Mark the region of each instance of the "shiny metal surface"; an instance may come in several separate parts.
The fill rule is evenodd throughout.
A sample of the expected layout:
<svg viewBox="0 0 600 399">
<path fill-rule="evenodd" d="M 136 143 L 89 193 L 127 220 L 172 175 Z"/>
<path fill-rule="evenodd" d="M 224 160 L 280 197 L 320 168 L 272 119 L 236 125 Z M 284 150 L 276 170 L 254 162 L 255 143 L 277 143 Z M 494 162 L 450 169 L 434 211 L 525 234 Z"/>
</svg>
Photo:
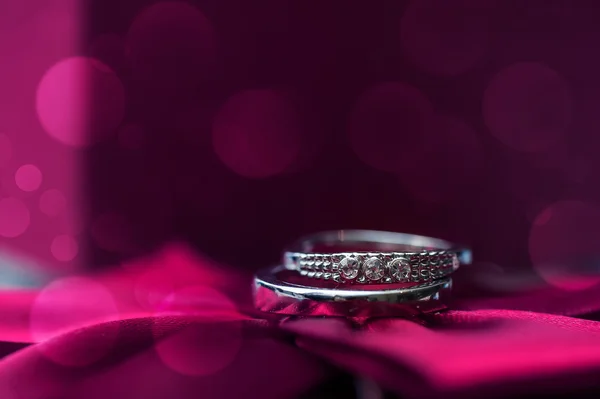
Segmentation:
<svg viewBox="0 0 600 399">
<path fill-rule="evenodd" d="M 339 230 L 318 233 L 300 238 L 284 252 L 283 261 L 286 268 L 294 270 L 307 277 L 331 280 L 341 283 L 352 283 L 375 284 L 404 282 L 423 283 L 448 276 L 462 264 L 471 264 L 472 256 L 470 249 L 440 239 L 410 234 L 365 230 Z"/>
<path fill-rule="evenodd" d="M 410 286 L 392 285 L 383 285 L 379 287 L 353 286 L 357 289 L 329 285 L 323 281 L 321 285 L 315 285 L 316 280 L 300 276 L 282 266 L 261 270 L 255 275 L 254 284 L 254 297 L 255 305 L 259 310 L 290 315 L 339 316 L 363 317 L 408 315 L 418 313 L 437 311 L 445 309 L 445 301 L 453 283 L 450 278 L 444 278 L 422 284 Z"/>
</svg>

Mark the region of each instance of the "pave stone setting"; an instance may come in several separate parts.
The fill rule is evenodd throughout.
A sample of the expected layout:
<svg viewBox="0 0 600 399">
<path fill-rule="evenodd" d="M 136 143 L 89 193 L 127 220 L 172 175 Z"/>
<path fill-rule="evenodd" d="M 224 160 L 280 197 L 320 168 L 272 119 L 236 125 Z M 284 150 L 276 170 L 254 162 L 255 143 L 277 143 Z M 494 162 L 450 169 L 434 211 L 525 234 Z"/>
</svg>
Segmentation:
<svg viewBox="0 0 600 399">
<path fill-rule="evenodd" d="M 351 253 L 311 254 L 303 253 L 290 257 L 287 261 L 291 268 L 296 270 L 302 275 L 311 278 L 317 278 L 339 282 L 366 284 L 371 283 L 423 283 L 447 276 L 456 270 L 460 263 L 457 254 L 450 251 L 425 251 L 416 253 Z"/>
</svg>

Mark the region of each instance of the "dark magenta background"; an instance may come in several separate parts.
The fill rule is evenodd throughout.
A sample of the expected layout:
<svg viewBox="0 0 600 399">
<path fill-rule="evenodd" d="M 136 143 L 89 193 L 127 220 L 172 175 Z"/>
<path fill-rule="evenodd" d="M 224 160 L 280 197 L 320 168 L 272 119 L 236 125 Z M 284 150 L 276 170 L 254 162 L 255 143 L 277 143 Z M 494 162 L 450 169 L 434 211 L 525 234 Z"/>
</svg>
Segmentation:
<svg viewBox="0 0 600 399">
<path fill-rule="evenodd" d="M 2 4 L 0 53 L 9 55 L 0 68 L 0 233 L 10 262 L 20 269 L 33 262 L 41 270 L 65 274 L 93 265 L 105 265 L 146 253 L 172 238 L 189 240 L 203 253 L 237 267 L 250 269 L 277 261 L 281 247 L 301 234 L 325 229 L 369 228 L 429 234 L 472 245 L 480 268 L 497 272 L 534 267 L 538 275 L 554 284 L 566 273 L 586 272 L 587 280 L 566 288 L 584 288 L 595 284 L 600 233 L 598 141 L 600 90 L 596 2 L 590 1 L 517 1 L 431 0 L 358 2 L 350 1 L 120 1 L 34 0 Z"/>
<path fill-rule="evenodd" d="M 597 4 L 592 1 L 415 1 L 383 0 L 373 1 L 209 0 L 193 2 L 213 25 L 217 42 L 216 68 L 204 73 L 198 84 L 164 91 L 139 82 L 127 59 L 127 34 L 134 19 L 152 1 L 90 1 L 88 51 L 115 69 L 125 84 L 128 96 L 126 120 L 141 124 L 146 132 L 141 156 L 120 156 L 117 139 L 92 148 L 88 161 L 92 214 L 115 208 L 130 220 L 131 235 L 144 247 L 151 247 L 173 235 L 189 238 L 200 250 L 219 259 L 248 268 L 275 261 L 282 246 L 299 234 L 331 228 L 368 228 L 421 233 L 471 243 L 479 260 L 493 262 L 507 269 L 530 265 L 529 237 L 533 220 L 543 209 L 561 200 L 575 200 L 575 221 L 587 218 L 598 198 L 597 177 L 599 74 Z M 230 96 L 247 89 L 281 89 L 294 98 L 316 150 L 298 171 L 255 179 L 243 177 L 224 166 L 212 148 L 211 131 L 213 117 Z M 388 173 L 371 167 L 354 154 L 351 135 L 353 111 L 362 94 L 380 82 L 400 82 L 414 86 L 430 100 L 435 112 L 458 119 L 475 130 L 475 147 L 448 136 L 439 152 L 408 163 L 401 173 Z M 506 88 L 510 103 L 522 99 L 520 116 L 495 107 L 500 116 L 522 129 L 517 145 L 510 145 L 510 132 L 492 133 L 481 112 L 487 88 L 501 70 L 519 62 L 534 62 L 533 76 L 544 75 L 534 67 L 554 69 L 570 92 L 566 112 L 551 80 L 538 84 L 525 73 L 517 73 L 499 86 Z M 383 140 L 379 147 L 398 149 L 398 158 L 406 157 L 421 131 L 413 126 L 411 104 L 418 100 L 408 97 L 408 111 L 393 110 L 376 125 L 369 119 L 362 130 L 374 129 L 370 140 Z M 427 186 L 450 182 L 434 203 L 412 195 L 421 180 Z M 106 33 L 124 38 L 124 57 L 116 45 L 97 46 L 94 41 Z M 408 6 L 420 9 L 416 24 L 405 23 L 409 32 L 401 37 L 402 22 Z M 93 255 L 99 264 L 123 256 L 100 250 Z M 550 148 L 537 149 L 535 143 L 557 135 Z M 552 247 L 560 237 L 544 238 L 544 247 Z M 596 227 L 580 234 L 598 238 Z M 409 184 L 401 184 L 403 176 L 409 176 Z M 492 92 L 492 103 L 502 95 Z M 509 146 L 497 139 L 507 137 Z"/>
<path fill-rule="evenodd" d="M 16 254 L 1 265 L 24 270 L 31 259 L 51 272 L 76 274 L 78 267 L 114 265 L 105 275 L 57 279 L 40 290 L 2 290 L 2 341 L 33 344 L 1 359 L 0 390 L 21 398 L 72 391 L 72 397 L 180 394 L 186 396 L 239 396 L 239 390 L 258 386 L 266 397 L 301 391 L 330 375 L 330 362 L 348 372 L 369 376 L 396 392 L 437 397 L 451 391 L 462 398 L 467 393 L 553 392 L 597 387 L 597 266 L 600 219 L 598 196 L 599 61 L 596 1 L 539 1 L 245 1 L 165 2 L 91 1 L 83 7 L 71 0 L 33 1 L 0 4 L 0 51 L 8 55 L 0 66 L 3 88 L 0 93 L 0 250 Z M 281 322 L 251 309 L 249 276 L 227 267 L 252 269 L 276 261 L 283 245 L 304 232 L 342 227 L 383 229 L 435 235 L 473 245 L 478 268 L 462 268 L 455 279 L 457 298 L 452 311 L 413 321 L 395 319 L 355 325 L 336 319 Z M 105 136 L 89 149 L 73 143 L 79 132 L 53 128 L 83 111 L 92 134 L 100 127 Z M 507 271 L 530 269 L 559 288 L 534 286 Z M 190 240 L 199 251 L 174 243 L 146 257 L 137 257 L 175 238 Z M 490 299 L 488 289 L 525 292 Z M 584 279 L 565 281 L 563 273 L 586 272 Z M 200 341 L 196 333 L 224 339 Z M 160 316 L 169 310 L 181 313 L 172 319 Z M 492 272 L 478 280 L 476 271 Z M 220 374 L 211 368 L 230 365 Z M 265 382 L 252 372 L 270 376 Z"/>
</svg>

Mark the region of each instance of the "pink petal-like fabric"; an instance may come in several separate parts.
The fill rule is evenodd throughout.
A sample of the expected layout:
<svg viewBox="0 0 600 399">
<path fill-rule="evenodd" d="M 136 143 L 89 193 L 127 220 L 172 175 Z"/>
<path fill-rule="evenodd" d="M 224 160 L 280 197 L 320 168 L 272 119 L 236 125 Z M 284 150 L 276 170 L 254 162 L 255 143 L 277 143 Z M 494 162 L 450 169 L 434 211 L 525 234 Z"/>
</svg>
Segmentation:
<svg viewBox="0 0 600 399">
<path fill-rule="evenodd" d="M 388 389 L 408 397 L 482 397 L 536 393 L 556 394 L 595 389 L 600 368 L 600 323 L 589 319 L 600 310 L 600 293 L 597 288 L 565 293 L 556 288 L 537 288 L 530 292 L 496 298 L 458 299 L 449 311 L 422 316 L 414 321 L 397 318 L 353 319 L 313 317 L 291 318 L 256 312 L 251 305 L 251 277 L 200 256 L 184 244 L 171 244 L 153 255 L 114 268 L 102 274 L 66 277 L 37 291 L 0 291 L 0 366 L 0 391 L 2 399 L 65 398 L 162 398 L 297 397 L 341 370 L 369 377 Z"/>
<path fill-rule="evenodd" d="M 0 291 L 0 340 L 5 343 L 0 353 L 11 353 L 0 360 L 0 398 L 6 399 L 53 398 L 197 398 L 237 398 L 254 391 L 266 398 L 293 397 L 314 387 L 332 373 L 332 368 L 312 355 L 289 343 L 267 318 L 261 319 L 251 316 L 249 277 L 200 257 L 183 244 L 172 244 L 152 256 L 115 268 L 109 272 L 84 278 L 102 285 L 112 297 L 118 310 L 112 320 L 106 318 L 100 322 L 95 318 L 97 302 L 74 297 L 69 301 L 49 302 L 62 308 L 42 307 L 42 314 L 35 306 L 42 291 Z M 57 317 L 73 324 L 61 326 L 60 331 L 49 331 L 45 340 L 38 343 L 32 327 L 37 319 L 51 321 Z"/>
<path fill-rule="evenodd" d="M 542 391 L 556 393 L 558 388 L 566 392 L 595 386 L 600 368 L 600 323 L 561 316 L 515 311 L 479 311 L 471 312 L 453 311 L 432 317 L 430 328 L 406 320 L 378 320 L 370 322 L 358 330 L 344 320 L 302 320 L 285 323 L 284 329 L 298 333 L 297 344 L 309 351 L 322 356 L 337 365 L 380 381 L 385 387 L 409 397 L 462 396 L 472 394 L 478 396 L 528 394 Z"/>
<path fill-rule="evenodd" d="M 243 343 L 232 362 L 220 371 L 206 375 L 185 375 L 170 367 L 161 358 L 155 346 L 192 327 L 197 334 L 206 328 L 224 328 L 220 323 L 231 323 L 231 320 L 207 322 L 200 317 L 171 316 L 169 317 L 127 319 L 88 327 L 65 334 L 46 342 L 24 348 L 0 361 L 0 387 L 5 387 L 3 398 L 141 398 L 195 398 L 199 396 L 209 398 L 227 398 L 242 397 L 248 392 L 260 392 L 261 397 L 270 398 L 291 397 L 308 389 L 324 379 L 330 372 L 327 367 L 308 354 L 276 338 L 257 322 L 243 322 Z M 116 323 L 119 330 L 118 338 L 108 353 L 96 363 L 82 367 L 68 367 L 51 361 L 46 355 L 47 350 L 59 351 L 71 357 L 84 356 L 92 348 L 103 344 L 106 339 L 105 331 L 113 329 Z M 194 345 L 193 336 L 187 336 L 190 346 Z"/>
</svg>

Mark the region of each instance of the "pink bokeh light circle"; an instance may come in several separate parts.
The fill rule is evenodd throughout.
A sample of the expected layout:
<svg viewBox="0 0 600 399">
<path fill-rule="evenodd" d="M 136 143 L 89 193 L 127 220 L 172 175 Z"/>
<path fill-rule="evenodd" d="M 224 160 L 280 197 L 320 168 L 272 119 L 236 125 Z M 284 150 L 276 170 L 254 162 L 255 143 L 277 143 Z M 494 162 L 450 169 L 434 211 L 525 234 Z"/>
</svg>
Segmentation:
<svg viewBox="0 0 600 399">
<path fill-rule="evenodd" d="M 4 167 L 8 164 L 12 157 L 12 146 L 10 138 L 6 134 L 0 133 L 0 167 Z"/>
<path fill-rule="evenodd" d="M 579 290 L 588 288 L 600 283 L 600 253 L 598 244 L 600 240 L 600 206 L 593 203 L 576 200 L 564 200 L 552 204 L 544 208 L 536 217 L 531 227 L 529 235 L 529 251 L 531 260 L 535 269 L 544 280 L 553 285 L 566 290 Z"/>
<path fill-rule="evenodd" d="M 250 178 L 266 178 L 283 173 L 291 169 L 298 158 L 302 147 L 302 135 L 297 110 L 293 104 L 283 93 L 273 90 L 248 90 L 236 94 L 227 100 L 215 118 L 212 131 L 213 147 L 218 157 L 229 169 L 242 176 Z"/>
<path fill-rule="evenodd" d="M 0 199 L 0 236 L 7 238 L 14 238 L 20 236 L 26 231 L 30 224 L 30 213 L 26 205 L 20 200 L 16 198 L 10 197 L 8 198 Z"/>
<path fill-rule="evenodd" d="M 504 144 L 516 150 L 533 152 L 544 151 L 552 148 L 560 143 L 571 121 L 573 103 L 569 85 L 560 74 L 543 64 L 531 62 L 520 62 L 512 65 L 500 71 L 491 81 L 485 91 L 483 101 L 483 115 L 485 123 L 492 134 Z"/>
<path fill-rule="evenodd" d="M 235 304 L 223 294 L 211 288 L 202 286 L 192 286 L 176 291 L 164 299 L 162 306 L 161 314 L 195 314 L 199 316 L 197 321 L 175 334 L 159 340 L 155 345 L 156 352 L 165 365 L 175 371 L 184 375 L 195 376 L 208 376 L 219 372 L 233 362 L 242 346 L 242 334 L 240 321 L 230 317 L 237 312 Z"/>
<path fill-rule="evenodd" d="M 135 282 L 134 291 L 135 296 L 138 303 L 143 309 L 151 311 L 156 311 L 160 310 L 167 297 L 173 294 L 177 289 L 177 285 L 163 269 L 155 269 L 154 270 L 150 270 L 140 275 Z"/>
<path fill-rule="evenodd" d="M 66 235 L 60 235 L 54 238 L 50 246 L 50 250 L 55 259 L 62 262 L 68 262 L 73 260 L 77 255 L 79 251 L 79 246 L 76 240 L 73 236 L 65 234 Z"/>
<path fill-rule="evenodd" d="M 233 301 L 223 293 L 213 288 L 206 285 L 195 285 L 181 286 L 182 281 L 179 281 L 179 286 L 163 298 L 156 310 L 156 315 L 167 314 L 200 315 L 211 320 L 221 320 L 231 318 L 232 315 L 238 315 L 237 307 Z"/>
<path fill-rule="evenodd" d="M 39 205 L 40 211 L 48 216 L 53 217 L 58 216 L 64 212 L 66 208 L 66 199 L 64 195 L 60 190 L 56 189 L 50 189 L 43 192 L 39 200 Z"/>
<path fill-rule="evenodd" d="M 147 85 L 169 91 L 182 92 L 194 91 L 203 80 L 214 64 L 216 42 L 213 27 L 202 11 L 190 3 L 179 1 L 167 1 L 154 4 L 141 11 L 136 17 L 127 33 L 126 42 L 126 51 L 136 77 Z"/>
<path fill-rule="evenodd" d="M 43 178 L 42 173 L 38 167 L 32 164 L 27 164 L 18 168 L 15 174 L 15 182 L 17 186 L 22 190 L 26 192 L 32 192 L 37 190 L 41 186 Z"/>
<path fill-rule="evenodd" d="M 373 86 L 360 96 L 352 112 L 349 123 L 349 137 L 352 148 L 361 161 L 374 168 L 389 172 L 402 172 L 408 168 L 413 168 L 409 159 L 413 154 L 413 147 L 423 148 L 427 124 L 433 113 L 432 105 L 422 92 L 416 88 L 408 84 L 400 82 L 385 82 Z"/>
<path fill-rule="evenodd" d="M 100 61 L 91 58 L 81 57 L 73 57 L 61 61 L 54 65 L 45 73 L 37 89 L 36 105 L 38 117 L 45 130 L 51 137 L 64 144 L 75 147 L 85 147 L 96 143 L 105 139 L 111 135 L 122 121 L 125 110 L 125 91 L 121 81 L 111 69 Z"/>
<path fill-rule="evenodd" d="M 85 277 L 68 277 L 55 280 L 41 290 L 34 301 L 30 315 L 30 333 L 33 340 L 37 342 L 46 342 L 38 348 L 49 359 L 59 364 L 67 366 L 84 366 L 95 362 L 104 356 L 111 348 L 118 333 L 117 324 L 112 324 L 103 330 L 103 336 L 101 340 L 95 340 L 94 345 L 86 344 L 86 347 L 69 347 L 54 345 L 46 341 L 63 333 L 96 324 L 111 321 L 118 319 L 118 311 L 112 295 L 109 290 L 100 283 Z"/>
<path fill-rule="evenodd" d="M 399 176 L 400 181 L 416 200 L 432 203 L 441 203 L 467 195 L 470 188 L 474 187 L 483 174 L 484 159 L 483 148 L 476 132 L 464 122 L 451 115 L 437 114 L 431 119 L 425 132 L 423 146 L 412 148 L 412 154 L 404 158 L 412 163 L 413 167 L 405 169 Z"/>
<path fill-rule="evenodd" d="M 406 57 L 416 65 L 426 71 L 433 74 L 450 76 L 464 73 L 481 63 L 488 50 L 490 36 L 488 30 L 489 22 L 486 1 L 476 0 L 459 0 L 449 1 L 427 0 L 412 0 L 407 7 L 400 22 L 400 43 Z"/>
</svg>

